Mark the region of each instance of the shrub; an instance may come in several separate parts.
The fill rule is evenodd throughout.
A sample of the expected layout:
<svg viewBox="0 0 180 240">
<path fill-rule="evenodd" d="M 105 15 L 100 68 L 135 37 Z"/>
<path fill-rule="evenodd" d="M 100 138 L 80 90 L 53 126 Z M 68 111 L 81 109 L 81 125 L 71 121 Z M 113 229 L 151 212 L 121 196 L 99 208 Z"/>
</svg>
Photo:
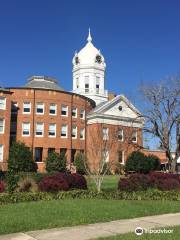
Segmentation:
<svg viewBox="0 0 180 240">
<path fill-rule="evenodd" d="M 0 193 L 4 192 L 5 190 L 5 185 L 3 181 L 0 181 Z"/>
<path fill-rule="evenodd" d="M 19 181 L 17 185 L 18 185 L 16 191 L 19 192 L 36 192 L 38 191 L 38 187 L 36 183 L 32 178 L 28 177 L 22 177 Z"/>
<path fill-rule="evenodd" d="M 151 169 L 152 171 L 156 170 L 160 170 L 160 165 L 161 167 L 160 159 L 156 156 L 151 154 L 147 156 L 149 163 L 150 161 Z"/>
<path fill-rule="evenodd" d="M 13 173 L 15 172 L 11 170 L 7 172 L 6 177 L 7 188 L 8 192 L 12 193 L 13 192 L 14 192 L 18 185 L 19 176 L 15 173 Z"/>
<path fill-rule="evenodd" d="M 86 173 L 85 164 L 85 155 L 82 153 L 77 153 L 77 154 L 76 156 L 73 164 L 77 167 L 76 168 L 77 173 L 84 175 Z"/>
<path fill-rule="evenodd" d="M 8 164 L 8 170 L 11 170 L 15 172 L 22 172 L 20 171 L 27 172 L 36 172 L 37 168 L 37 165 L 33 159 L 33 157 L 32 153 L 29 148 L 24 143 L 20 142 L 13 142 L 11 147 L 10 150 Z"/>
<path fill-rule="evenodd" d="M 59 154 L 55 152 L 51 152 L 53 153 L 50 153 L 46 160 L 46 170 L 49 172 L 65 172 L 66 170 L 66 157 L 64 152 L 63 154 L 63 152 Z"/>
<path fill-rule="evenodd" d="M 70 188 L 73 189 L 87 189 L 87 182 L 84 176 L 79 174 L 75 174 L 77 173 L 73 174 L 72 175 L 71 177 L 72 181 L 70 185 Z"/>
<path fill-rule="evenodd" d="M 133 152 L 129 155 L 125 164 L 125 170 L 128 171 L 135 171 L 139 173 L 146 173 L 150 172 L 150 171 L 152 167 L 151 162 L 150 164 L 150 159 L 147 158 L 143 153 L 138 151 L 135 151 Z"/>
<path fill-rule="evenodd" d="M 41 191 L 53 192 L 60 191 L 65 191 L 69 190 L 69 186 L 67 182 L 63 176 L 59 174 L 58 176 L 56 173 L 56 175 L 45 177 L 39 182 L 38 186 Z"/>
<path fill-rule="evenodd" d="M 180 189 L 180 178 L 177 174 L 161 173 L 153 172 L 149 174 L 133 174 L 131 175 L 127 178 L 120 179 L 118 186 L 118 189 L 122 191 L 135 191 L 146 190 L 149 188 L 156 188 L 160 190 L 167 190 L 176 189 Z"/>
</svg>

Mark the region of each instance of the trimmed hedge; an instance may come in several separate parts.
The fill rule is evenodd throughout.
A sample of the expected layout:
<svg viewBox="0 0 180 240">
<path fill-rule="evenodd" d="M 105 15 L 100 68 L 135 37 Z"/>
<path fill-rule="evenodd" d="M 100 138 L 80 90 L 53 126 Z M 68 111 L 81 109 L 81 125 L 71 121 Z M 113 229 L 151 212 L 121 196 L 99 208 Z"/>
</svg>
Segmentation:
<svg viewBox="0 0 180 240">
<path fill-rule="evenodd" d="M 150 188 L 153 188 L 161 190 L 170 190 L 175 189 L 180 190 L 180 176 L 177 174 L 164 173 L 156 172 L 152 172 L 149 174 L 139 174 L 137 173 L 133 174 L 126 178 L 122 178 L 119 180 L 118 189 L 122 191 L 137 191 L 146 190 Z"/>
<path fill-rule="evenodd" d="M 94 191 L 82 190 L 64 191 L 56 193 L 39 192 L 35 193 L 18 193 L 8 194 L 4 193 L 0 194 L 0 205 L 5 204 L 24 202 L 37 201 L 48 201 L 55 200 L 76 199 L 97 199 L 118 200 L 159 200 L 163 201 L 167 200 L 172 201 L 180 201 L 180 191 L 170 190 L 172 191 L 162 191 L 155 189 L 150 189 L 152 190 L 144 191 L 129 192 L 121 191 L 105 191 L 98 193 Z"/>
</svg>

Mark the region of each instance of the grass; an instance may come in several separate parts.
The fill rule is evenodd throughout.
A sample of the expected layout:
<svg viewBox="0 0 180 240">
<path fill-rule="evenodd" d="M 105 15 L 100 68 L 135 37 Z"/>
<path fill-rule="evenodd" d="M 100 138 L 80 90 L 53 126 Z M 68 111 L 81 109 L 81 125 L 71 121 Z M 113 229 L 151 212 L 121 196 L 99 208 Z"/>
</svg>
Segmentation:
<svg viewBox="0 0 180 240">
<path fill-rule="evenodd" d="M 114 190 L 117 189 L 118 185 L 118 182 L 120 178 L 120 175 L 105 175 L 104 178 L 104 180 L 102 184 L 102 190 L 108 190 L 106 189 L 112 190 L 110 189 Z M 88 188 L 91 189 L 96 189 L 94 181 L 88 177 L 87 176 Z"/>
<path fill-rule="evenodd" d="M 172 229 L 173 231 L 173 233 L 171 234 L 152 234 L 146 233 L 140 236 L 138 236 L 134 233 L 123 234 L 114 236 L 113 237 L 99 238 L 95 240 L 138 240 L 155 240 L 153 239 L 160 240 L 165 240 L 163 239 L 170 240 L 179 240 L 180 238 L 180 226 L 175 226 L 177 227 L 167 227 L 164 229 Z"/>
<path fill-rule="evenodd" d="M 0 234 L 33 230 L 78 225 L 91 223 L 111 221 L 111 220 L 124 219 L 152 215 L 167 213 L 179 212 L 180 208 L 180 202 L 172 201 L 126 201 L 112 200 L 84 199 L 75 199 L 73 200 L 60 200 L 33 202 L 4 205 L 0 205 Z"/>
</svg>

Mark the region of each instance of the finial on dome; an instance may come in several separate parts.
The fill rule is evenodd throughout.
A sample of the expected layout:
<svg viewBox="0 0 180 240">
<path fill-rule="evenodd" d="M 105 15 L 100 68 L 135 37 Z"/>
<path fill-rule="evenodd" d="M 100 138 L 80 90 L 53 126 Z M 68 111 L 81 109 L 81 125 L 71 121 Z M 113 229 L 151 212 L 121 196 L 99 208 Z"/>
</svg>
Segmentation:
<svg viewBox="0 0 180 240">
<path fill-rule="evenodd" d="M 92 40 L 90 29 L 89 27 L 89 32 L 87 40 L 89 42 L 93 41 Z"/>
</svg>

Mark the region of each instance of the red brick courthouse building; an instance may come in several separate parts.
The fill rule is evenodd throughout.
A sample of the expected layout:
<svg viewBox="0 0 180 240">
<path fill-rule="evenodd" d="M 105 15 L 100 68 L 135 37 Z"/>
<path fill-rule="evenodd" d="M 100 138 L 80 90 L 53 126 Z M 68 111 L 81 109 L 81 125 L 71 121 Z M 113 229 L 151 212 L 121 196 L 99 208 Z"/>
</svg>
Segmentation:
<svg viewBox="0 0 180 240">
<path fill-rule="evenodd" d="M 101 147 L 98 143 L 98 140 L 112 142 L 111 148 L 103 150 L 106 151 L 106 161 L 117 162 L 124 163 L 129 153 L 138 147 L 142 147 L 142 135 L 143 119 L 138 118 L 139 112 L 124 95 L 117 95 L 109 94 L 105 87 L 105 72 L 106 66 L 104 57 L 98 49 L 93 46 L 90 31 L 89 33 L 86 46 L 73 56 L 73 89 L 71 93 L 61 88 L 56 80 L 49 77 L 41 76 L 32 76 L 23 87 L 14 87 L 6 89 L 0 88 L 0 167 L 5 170 L 7 167 L 9 148 L 13 140 L 22 141 L 32 149 L 35 161 L 37 162 L 39 171 L 44 171 L 45 167 L 45 160 L 49 153 L 53 151 L 66 153 L 68 163 L 73 162 L 76 153 L 80 151 L 86 154 L 90 162 L 98 161 L 99 154 L 97 153 Z"/>
</svg>

